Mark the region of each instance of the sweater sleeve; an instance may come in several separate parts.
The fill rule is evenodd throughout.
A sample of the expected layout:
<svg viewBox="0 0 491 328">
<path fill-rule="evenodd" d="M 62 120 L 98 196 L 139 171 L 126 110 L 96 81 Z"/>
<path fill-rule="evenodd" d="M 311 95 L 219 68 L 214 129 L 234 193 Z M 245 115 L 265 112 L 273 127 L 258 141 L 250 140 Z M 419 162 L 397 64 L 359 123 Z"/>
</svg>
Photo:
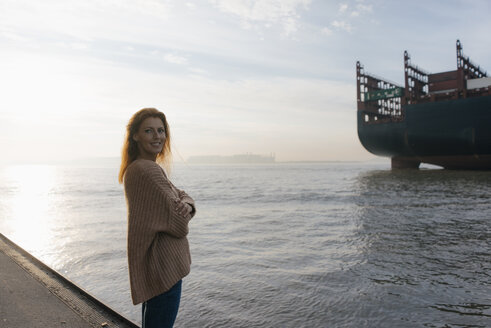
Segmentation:
<svg viewBox="0 0 491 328">
<path fill-rule="evenodd" d="M 196 212 L 195 202 L 194 201 L 185 191 L 181 190 L 175 186 L 171 183 L 172 186 L 178 191 L 179 199 L 183 202 L 187 203 L 188 204 L 192 207 L 192 211 L 190 214 L 192 219 L 194 216 Z"/>
<path fill-rule="evenodd" d="M 177 238 L 184 238 L 188 233 L 188 222 L 192 217 L 191 215 L 183 216 L 176 210 L 176 200 L 181 197 L 180 192 L 177 194 L 173 191 L 171 182 L 166 178 L 158 164 L 147 160 L 144 164 L 134 167 L 135 171 L 129 182 L 129 189 L 134 189 L 134 194 L 135 202 L 139 208 L 139 212 L 136 216 L 139 225 L 150 233 L 154 233 L 163 232 Z"/>
</svg>

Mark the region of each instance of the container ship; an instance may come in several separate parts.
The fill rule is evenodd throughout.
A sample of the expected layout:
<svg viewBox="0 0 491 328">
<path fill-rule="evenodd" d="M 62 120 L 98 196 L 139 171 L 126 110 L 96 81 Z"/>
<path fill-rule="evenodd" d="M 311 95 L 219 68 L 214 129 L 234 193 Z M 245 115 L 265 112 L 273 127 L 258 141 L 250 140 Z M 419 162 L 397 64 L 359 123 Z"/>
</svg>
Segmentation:
<svg viewBox="0 0 491 328">
<path fill-rule="evenodd" d="M 431 74 L 411 63 L 409 53 L 404 51 L 404 65 L 405 85 L 401 86 L 366 73 L 360 61 L 356 63 L 357 79 L 357 126 L 359 140 L 368 151 L 374 154 L 391 158 L 391 168 L 419 168 L 421 163 L 436 165 L 448 169 L 468 169 L 491 170 L 491 79 L 482 68 L 472 63 L 463 53 L 462 45 L 458 39 L 456 43 L 457 63 L 457 70 Z"/>
</svg>

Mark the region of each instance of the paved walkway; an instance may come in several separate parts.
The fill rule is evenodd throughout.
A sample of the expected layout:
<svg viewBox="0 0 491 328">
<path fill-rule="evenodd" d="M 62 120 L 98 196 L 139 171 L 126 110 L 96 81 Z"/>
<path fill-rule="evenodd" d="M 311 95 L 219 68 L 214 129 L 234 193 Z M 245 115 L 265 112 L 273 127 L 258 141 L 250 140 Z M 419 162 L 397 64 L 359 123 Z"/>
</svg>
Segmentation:
<svg viewBox="0 0 491 328">
<path fill-rule="evenodd" d="M 33 257 L 0 233 L 0 327 L 7 328 L 27 327 L 31 328 L 58 327 L 73 328 L 100 327 L 125 327 L 134 328 L 139 327 L 123 317 Z"/>
</svg>

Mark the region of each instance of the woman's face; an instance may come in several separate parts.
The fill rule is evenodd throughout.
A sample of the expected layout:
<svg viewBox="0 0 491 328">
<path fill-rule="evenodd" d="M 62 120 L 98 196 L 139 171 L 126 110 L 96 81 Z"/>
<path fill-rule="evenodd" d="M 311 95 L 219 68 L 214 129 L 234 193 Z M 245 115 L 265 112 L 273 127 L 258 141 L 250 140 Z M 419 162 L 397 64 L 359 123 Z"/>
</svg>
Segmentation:
<svg viewBox="0 0 491 328">
<path fill-rule="evenodd" d="M 163 123 L 161 119 L 157 117 L 148 117 L 141 124 L 137 133 L 133 135 L 133 140 L 137 142 L 138 146 L 139 152 L 138 158 L 147 159 L 155 161 L 158 154 L 162 151 L 166 136 L 165 132 L 165 128 Z"/>
</svg>

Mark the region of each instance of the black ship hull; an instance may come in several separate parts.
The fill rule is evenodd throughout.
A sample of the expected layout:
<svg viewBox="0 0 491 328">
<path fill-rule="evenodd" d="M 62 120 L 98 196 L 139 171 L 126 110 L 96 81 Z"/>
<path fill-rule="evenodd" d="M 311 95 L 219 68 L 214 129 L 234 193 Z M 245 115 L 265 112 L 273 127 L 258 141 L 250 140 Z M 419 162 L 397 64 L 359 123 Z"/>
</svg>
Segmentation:
<svg viewBox="0 0 491 328">
<path fill-rule="evenodd" d="M 358 136 L 363 146 L 373 154 L 392 158 L 392 166 L 396 168 L 403 168 L 418 167 L 420 163 L 434 164 L 449 169 L 491 169 L 491 96 L 477 97 L 406 105 L 402 106 L 404 117 L 398 122 L 392 121 L 388 122 L 366 123 L 363 111 L 358 111 Z"/>
</svg>

